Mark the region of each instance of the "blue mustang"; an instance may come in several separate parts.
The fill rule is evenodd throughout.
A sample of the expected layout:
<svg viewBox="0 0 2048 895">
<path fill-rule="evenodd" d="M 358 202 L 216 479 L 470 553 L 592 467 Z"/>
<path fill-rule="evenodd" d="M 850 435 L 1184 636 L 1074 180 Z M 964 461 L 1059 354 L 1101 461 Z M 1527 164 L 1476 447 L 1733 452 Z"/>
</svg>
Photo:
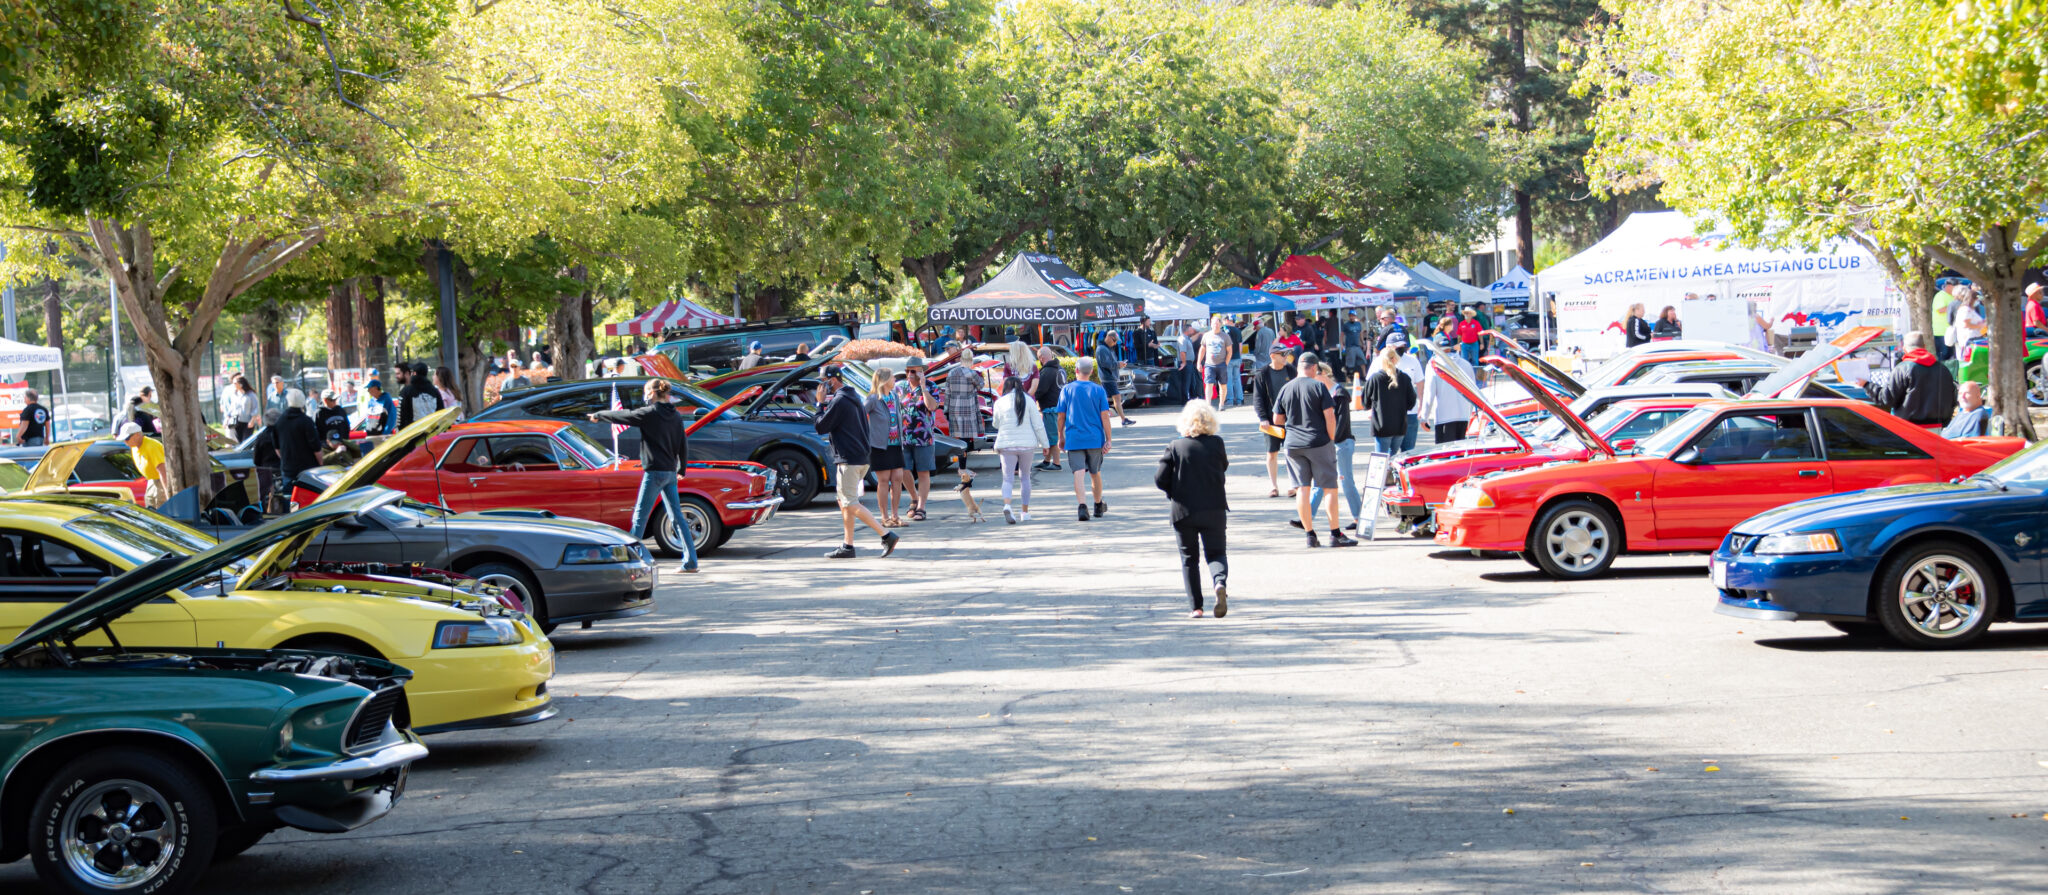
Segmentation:
<svg viewBox="0 0 2048 895">
<path fill-rule="evenodd" d="M 2048 621 L 2048 446 L 2042 441 L 1958 483 L 1891 486 L 1800 501 L 1759 514 L 1735 526 L 1710 560 L 1712 582 L 1719 590 L 1718 613 L 1745 618 L 1769 620 L 1821 620 L 1850 635 L 1885 634 L 1905 646 L 1925 649 L 1956 648 L 1978 639 L 1994 621 Z"/>
</svg>

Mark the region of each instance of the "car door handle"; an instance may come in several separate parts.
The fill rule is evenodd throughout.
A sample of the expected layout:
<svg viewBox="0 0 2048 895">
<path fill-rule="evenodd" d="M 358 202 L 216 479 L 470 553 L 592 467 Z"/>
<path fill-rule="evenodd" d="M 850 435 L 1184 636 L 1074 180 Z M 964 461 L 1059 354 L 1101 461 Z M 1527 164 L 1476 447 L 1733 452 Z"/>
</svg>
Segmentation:
<svg viewBox="0 0 2048 895">
<path fill-rule="evenodd" d="M 1820 470 L 1798 470 L 1798 476 L 1804 478 L 1814 478 L 1820 475 Z"/>
<path fill-rule="evenodd" d="M 469 483 L 473 485 L 485 480 L 486 476 L 469 476 L 468 479 Z"/>
</svg>

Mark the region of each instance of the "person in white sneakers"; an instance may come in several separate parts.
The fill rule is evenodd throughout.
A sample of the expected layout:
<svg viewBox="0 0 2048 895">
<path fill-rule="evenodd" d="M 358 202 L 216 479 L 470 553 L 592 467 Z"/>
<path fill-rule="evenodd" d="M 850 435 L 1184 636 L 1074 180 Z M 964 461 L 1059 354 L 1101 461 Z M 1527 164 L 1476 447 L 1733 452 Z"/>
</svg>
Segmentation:
<svg viewBox="0 0 2048 895">
<path fill-rule="evenodd" d="M 995 449 L 1001 461 L 1003 512 L 1006 523 L 1028 521 L 1031 486 L 1031 458 L 1049 447 L 1040 407 L 1015 373 L 1004 378 L 993 411 L 995 429 Z M 1021 514 L 1011 508 L 1013 480 L 1020 484 Z"/>
</svg>

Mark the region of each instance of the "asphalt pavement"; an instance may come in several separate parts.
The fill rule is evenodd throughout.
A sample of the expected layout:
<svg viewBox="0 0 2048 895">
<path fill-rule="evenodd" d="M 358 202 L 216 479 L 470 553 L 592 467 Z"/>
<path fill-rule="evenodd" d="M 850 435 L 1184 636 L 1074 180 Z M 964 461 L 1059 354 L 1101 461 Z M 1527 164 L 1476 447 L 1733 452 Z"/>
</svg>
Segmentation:
<svg viewBox="0 0 2048 895">
<path fill-rule="evenodd" d="M 838 518 L 822 503 L 739 535 L 695 576 L 665 574 L 656 615 L 558 632 L 560 719 L 528 728 L 436 736 L 392 816 L 347 836 L 281 833 L 209 875 L 205 890 L 223 893 L 642 893 L 1845 892 L 2039 891 L 2048 848 L 2048 748 L 2042 741 L 2048 630 L 2006 626 L 1969 652 L 1918 654 L 1841 636 L 1817 624 L 1774 624 L 1714 616 L 1703 557 L 1624 559 L 1609 580 L 1559 585 L 1517 560 L 1478 559 L 1391 533 L 1356 549 L 1303 549 L 1288 501 L 1271 499 L 1248 410 L 1224 417 L 1233 454 L 1230 617 L 1190 621 L 1152 464 L 1171 434 L 1172 409 L 1140 411 L 1109 456 L 1108 518 L 1076 523 L 1067 474 L 1040 472 L 1032 523 L 1004 525 L 991 471 L 977 488 L 992 522 L 971 525 L 948 489 L 887 560 L 863 534 L 861 559 L 831 561 Z M 36 891 L 27 865 L 0 866 L 0 891 Z"/>
</svg>

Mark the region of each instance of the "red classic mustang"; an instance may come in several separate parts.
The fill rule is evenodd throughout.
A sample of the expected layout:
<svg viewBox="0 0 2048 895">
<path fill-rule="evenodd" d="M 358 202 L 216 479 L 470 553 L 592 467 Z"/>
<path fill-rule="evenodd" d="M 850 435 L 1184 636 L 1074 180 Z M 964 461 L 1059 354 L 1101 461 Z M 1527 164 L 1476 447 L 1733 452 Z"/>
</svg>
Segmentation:
<svg viewBox="0 0 2048 895">
<path fill-rule="evenodd" d="M 1622 552 L 1666 553 L 1712 551 L 1735 524 L 1765 510 L 1801 499 L 1894 484 L 1943 481 L 1976 472 L 2023 447 L 2019 438 L 1944 439 L 1861 401 L 1833 399 L 1709 401 L 1638 444 L 1635 456 L 1623 456 L 1582 422 L 1565 421 L 1594 459 L 1476 476 L 1457 484 L 1436 516 L 1436 541 L 1453 547 L 1515 552 L 1556 579 L 1581 579 L 1602 575 Z M 1539 393 L 1537 400 L 1555 404 L 1553 397 Z"/>
<path fill-rule="evenodd" d="M 541 509 L 562 516 L 596 520 L 623 529 L 629 526 L 642 475 L 640 462 L 620 459 L 568 422 L 545 419 L 464 423 L 438 435 L 400 461 L 377 483 L 458 512 L 522 508 Z M 760 464 L 738 461 L 690 461 L 680 484 L 683 511 L 700 553 L 724 544 L 735 530 L 769 520 L 782 501 L 774 490 L 773 472 Z M 658 503 L 650 526 L 663 553 L 678 556 L 682 546 L 676 529 Z"/>
<path fill-rule="evenodd" d="M 1593 452 L 1567 431 L 1561 419 L 1536 428 L 1533 437 L 1511 427 L 1500 411 L 1491 406 L 1462 372 L 1438 359 L 1430 364 L 1492 423 L 1495 436 L 1454 442 L 1445 447 L 1399 455 L 1393 462 L 1393 476 L 1382 496 L 1387 512 L 1399 521 L 1401 530 L 1424 535 L 1431 529 L 1431 514 L 1443 504 L 1454 484 L 1470 476 L 1559 462 L 1590 459 Z M 1572 406 L 1598 407 L 1584 423 L 1625 452 L 1638 440 L 1656 432 L 1712 397 L 1705 394 L 1674 395 L 1646 393 L 1644 397 L 1615 400 L 1595 390 Z M 1543 387 L 1516 365 L 1491 357 L 1489 361 L 1532 393 Z M 1572 407 L 1562 411 L 1580 420 Z"/>
</svg>

